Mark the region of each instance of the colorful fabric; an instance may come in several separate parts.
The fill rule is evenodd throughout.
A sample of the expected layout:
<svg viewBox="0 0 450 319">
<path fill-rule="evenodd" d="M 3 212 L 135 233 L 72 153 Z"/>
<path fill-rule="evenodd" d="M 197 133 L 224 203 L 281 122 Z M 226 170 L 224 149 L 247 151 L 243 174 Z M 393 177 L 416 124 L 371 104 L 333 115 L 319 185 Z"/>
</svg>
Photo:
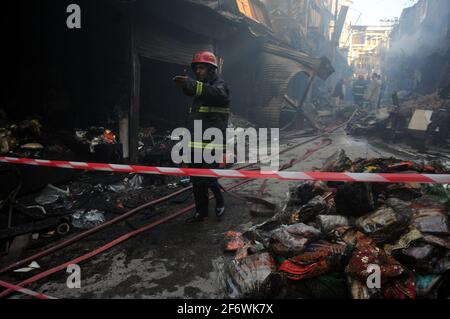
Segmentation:
<svg viewBox="0 0 450 319">
<path fill-rule="evenodd" d="M 345 270 L 347 274 L 366 280 L 371 273 L 368 272 L 368 268 L 370 264 L 379 265 L 381 272 L 381 281 L 385 282 L 389 279 L 397 277 L 403 274 L 405 270 L 401 264 L 397 262 L 394 258 L 388 255 L 384 250 L 379 248 L 374 244 L 373 240 L 364 236 L 358 237 L 356 248 Z"/>
<path fill-rule="evenodd" d="M 246 245 L 246 243 L 241 233 L 236 232 L 232 231 L 230 231 L 225 234 L 226 243 L 225 247 L 225 251 L 234 252 L 232 251 L 237 251 L 243 249 Z"/>
<path fill-rule="evenodd" d="M 392 245 L 388 244 L 384 246 L 386 252 L 391 255 L 394 250 L 404 249 L 407 248 L 415 241 L 422 238 L 422 234 L 416 229 L 414 229 L 409 232 L 401 237 L 398 241 L 398 242 Z"/>
<path fill-rule="evenodd" d="M 425 296 L 429 294 L 434 288 L 438 282 L 442 279 L 442 275 L 431 274 L 429 275 L 419 275 L 416 277 L 416 281 L 417 295 L 420 296 Z"/>
<path fill-rule="evenodd" d="M 284 261 L 279 267 L 279 271 L 285 274 L 288 279 L 295 280 L 300 280 L 317 277 L 328 272 L 333 269 L 337 262 L 338 257 L 343 251 L 342 247 L 346 248 L 341 245 L 332 245 L 328 244 L 328 247 L 320 247 L 313 251 L 305 252 L 298 256 Z"/>
<path fill-rule="evenodd" d="M 285 274 L 288 279 L 295 280 L 299 280 L 313 278 L 321 275 L 329 271 L 328 265 L 325 259 L 319 260 L 318 262 L 308 265 L 303 265 L 291 259 L 292 260 L 287 260 L 283 262 L 279 268 L 279 271 Z"/>
<path fill-rule="evenodd" d="M 414 275 L 410 275 L 405 279 L 396 279 L 393 281 L 382 286 L 383 294 L 385 299 L 402 299 L 400 300 L 409 299 L 415 299 L 417 295 L 416 285 L 416 281 Z"/>
</svg>

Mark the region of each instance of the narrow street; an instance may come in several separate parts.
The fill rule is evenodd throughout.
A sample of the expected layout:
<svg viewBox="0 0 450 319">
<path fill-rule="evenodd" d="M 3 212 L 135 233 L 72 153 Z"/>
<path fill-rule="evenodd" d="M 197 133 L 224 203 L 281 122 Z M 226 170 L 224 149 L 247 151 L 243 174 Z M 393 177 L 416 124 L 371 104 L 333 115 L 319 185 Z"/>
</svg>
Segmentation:
<svg viewBox="0 0 450 319">
<path fill-rule="evenodd" d="M 232 255 L 224 253 L 224 234 L 231 230 L 243 232 L 267 219 L 261 217 L 257 218 L 250 215 L 247 204 L 226 194 L 227 213 L 219 222 L 213 214 L 205 224 L 195 225 L 186 224 L 183 216 L 157 227 L 106 252 L 81 265 L 83 281 L 82 289 L 68 289 L 66 284 L 67 274 L 63 273 L 47 278 L 48 283 L 42 284 L 37 283 L 32 286 L 38 291 L 60 297 L 71 298 L 178 298 L 186 299 L 227 298 L 224 273 L 224 262 L 231 259 Z M 342 129 L 326 138 L 331 139 L 331 144 L 315 152 L 308 158 L 292 167 L 291 171 L 308 172 L 320 166 L 338 150 L 344 149 L 350 158 L 398 157 L 402 154 L 393 154 L 373 146 L 365 140 L 358 140 L 346 135 Z M 102 235 L 96 235 L 53 256 L 42 260 L 42 265 L 46 264 L 50 266 L 61 263 L 86 251 L 97 247 L 111 235 L 109 231 Z M 272 203 L 282 203 L 287 200 L 286 195 L 290 187 L 295 186 L 297 182 L 269 181 L 264 198 Z M 305 153 L 308 148 L 314 147 L 317 140 L 282 155 L 279 161 L 284 162 Z M 255 181 L 234 190 L 240 194 L 256 195 L 261 186 L 262 181 Z M 281 147 L 297 144 L 309 139 L 309 138 L 293 139 Z M 237 181 L 227 180 L 222 183 L 226 187 Z M 411 159 L 405 154 L 401 158 L 405 160 Z M 124 232 L 130 229 L 121 226 Z M 176 209 L 171 207 L 167 213 Z"/>
<path fill-rule="evenodd" d="M 0 300 L 53 299 L 73 300 L 140 299 L 166 305 L 167 314 L 213 316 L 219 312 L 210 305 L 222 303 L 228 314 L 260 314 L 258 306 L 274 306 L 273 317 L 282 318 L 301 309 L 300 300 L 449 300 L 450 292 L 450 0 L 21 0 L 9 1 L 1 12 L 6 55 L 2 70 L 7 80 L 0 96 Z"/>
</svg>

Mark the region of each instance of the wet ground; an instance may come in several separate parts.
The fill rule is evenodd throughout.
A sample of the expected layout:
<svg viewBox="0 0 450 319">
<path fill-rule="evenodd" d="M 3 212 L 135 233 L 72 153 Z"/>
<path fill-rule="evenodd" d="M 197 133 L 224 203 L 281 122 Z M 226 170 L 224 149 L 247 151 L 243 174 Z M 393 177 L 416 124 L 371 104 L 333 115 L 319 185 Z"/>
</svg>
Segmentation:
<svg viewBox="0 0 450 319">
<path fill-rule="evenodd" d="M 214 215 L 202 224 L 185 224 L 186 216 L 182 216 L 135 237 L 81 264 L 81 289 L 69 289 L 66 284 L 69 274 L 60 272 L 32 285 L 31 288 L 58 298 L 211 298 L 226 297 L 222 278 L 224 261 L 232 256 L 223 253 L 224 233 L 230 230 L 244 231 L 266 219 L 251 217 L 247 204 L 226 194 L 227 210 L 226 214 L 220 221 Z M 405 159 L 417 159 L 410 155 L 377 147 L 364 140 L 360 140 L 347 136 L 342 129 L 327 137 L 331 140 L 331 144 L 315 152 L 308 158 L 288 170 L 295 171 L 310 171 L 316 167 L 320 167 L 337 150 L 344 149 L 350 158 L 395 157 Z M 155 217 L 142 216 L 138 214 L 127 224 L 121 224 L 78 243 L 39 261 L 43 270 L 77 257 L 155 219 Z M 270 180 L 263 198 L 274 203 L 284 203 L 288 189 L 297 183 Z M 316 146 L 319 139 L 284 154 L 280 159 L 282 163 L 305 153 Z M 241 194 L 256 195 L 263 181 L 254 181 L 235 190 Z M 163 206 L 160 210 L 160 214 L 168 214 L 191 203 L 192 198 L 188 198 L 184 205 Z M 286 145 L 280 145 L 280 149 L 311 139 L 308 137 L 291 140 Z M 237 181 L 228 180 L 221 183 L 226 187 Z M 28 273 L 22 278 L 27 278 L 36 273 Z"/>
</svg>

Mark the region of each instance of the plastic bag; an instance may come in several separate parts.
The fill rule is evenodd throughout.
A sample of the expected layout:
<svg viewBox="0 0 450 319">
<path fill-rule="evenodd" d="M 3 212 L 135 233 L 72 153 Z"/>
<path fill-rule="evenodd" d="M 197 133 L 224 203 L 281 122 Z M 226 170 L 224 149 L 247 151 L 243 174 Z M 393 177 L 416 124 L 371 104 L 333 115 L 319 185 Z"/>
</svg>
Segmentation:
<svg viewBox="0 0 450 319">
<path fill-rule="evenodd" d="M 423 233 L 429 233 L 447 235 L 449 234 L 448 218 L 440 209 L 436 208 L 420 208 L 414 213 L 412 221 L 412 226 L 416 228 Z"/>
<path fill-rule="evenodd" d="M 306 223 L 311 221 L 315 219 L 319 215 L 326 215 L 333 211 L 334 206 L 330 203 L 326 201 L 322 196 L 317 196 L 314 198 L 305 205 L 300 208 L 298 212 L 298 222 L 302 223 Z"/>
<path fill-rule="evenodd" d="M 304 224 L 296 224 L 296 225 L 287 226 L 289 227 L 284 226 L 274 231 L 269 241 L 269 247 L 276 255 L 285 257 L 289 258 L 298 255 L 303 252 L 306 246 L 312 239 L 316 239 L 321 236 L 321 232 L 314 228 Z"/>
<path fill-rule="evenodd" d="M 292 235 L 285 231 L 281 231 L 273 234 L 269 241 L 269 248 L 277 255 L 285 257 L 292 257 L 299 254 L 303 252 L 306 246 L 309 241 L 309 239 L 302 237 L 296 237 Z"/>
<path fill-rule="evenodd" d="M 414 247 L 410 247 L 402 250 L 402 254 L 406 256 L 412 257 L 418 261 L 422 261 L 427 259 L 431 257 L 434 251 L 434 247 L 432 245 L 424 244 L 426 245 L 422 245 Z"/>
<path fill-rule="evenodd" d="M 398 250 L 407 248 L 413 243 L 418 240 L 422 238 L 422 235 L 418 230 L 414 229 L 409 232 L 403 235 L 395 244 L 391 245 L 387 244 L 384 248 L 387 253 L 390 254 Z"/>
<path fill-rule="evenodd" d="M 286 226 L 284 228 L 288 233 L 298 237 L 303 237 L 315 239 L 316 239 L 322 236 L 321 231 L 315 228 L 308 225 L 301 223 L 299 223 L 294 225 Z"/>
<path fill-rule="evenodd" d="M 372 238 L 379 244 L 389 242 L 398 238 L 406 227 L 409 220 L 407 216 L 404 216 L 397 213 L 390 207 L 385 206 L 380 208 L 373 213 L 360 218 L 356 221 L 356 225 L 359 229 Z"/>
<path fill-rule="evenodd" d="M 43 206 L 52 204 L 54 203 L 64 196 L 68 196 L 70 191 L 66 191 L 58 188 L 52 185 L 47 185 L 46 187 L 35 200 L 39 205 L 43 205 Z"/>
<path fill-rule="evenodd" d="M 316 219 L 317 224 L 324 233 L 327 233 L 335 229 L 340 227 L 349 226 L 349 222 L 347 218 L 343 216 L 335 215 L 318 215 Z"/>
<path fill-rule="evenodd" d="M 386 200 L 386 205 L 392 208 L 395 212 L 404 216 L 411 217 L 413 213 L 413 211 L 410 206 L 410 202 L 406 202 L 397 198 L 390 198 Z"/>
<path fill-rule="evenodd" d="M 241 298 L 245 297 L 256 296 L 260 293 L 263 283 L 276 268 L 275 260 L 273 258 L 269 253 L 262 253 L 260 254 L 251 255 L 240 260 L 233 260 L 226 266 L 226 281 L 228 294 L 230 298 Z"/>
</svg>

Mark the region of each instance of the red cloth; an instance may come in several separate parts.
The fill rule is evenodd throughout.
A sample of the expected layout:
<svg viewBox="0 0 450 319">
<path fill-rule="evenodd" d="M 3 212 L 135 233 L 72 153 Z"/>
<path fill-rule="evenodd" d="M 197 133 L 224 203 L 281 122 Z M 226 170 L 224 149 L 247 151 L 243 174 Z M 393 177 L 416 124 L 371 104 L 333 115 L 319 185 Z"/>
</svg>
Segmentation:
<svg viewBox="0 0 450 319">
<path fill-rule="evenodd" d="M 382 287 L 384 299 L 402 299 L 400 300 L 409 299 L 415 299 L 417 295 L 415 280 L 414 275 L 410 275 L 407 279 L 395 279 L 393 282 L 386 284 Z"/>
<path fill-rule="evenodd" d="M 339 245 L 330 245 L 326 247 L 322 247 L 312 252 L 307 252 L 295 257 L 284 261 L 279 267 L 279 271 L 285 274 L 288 279 L 295 280 L 300 280 L 312 278 L 319 276 L 331 270 L 334 260 L 334 255 L 338 252 L 342 252 L 342 247 Z M 332 249 L 333 246 L 336 249 Z"/>
<path fill-rule="evenodd" d="M 345 270 L 347 274 L 366 280 L 369 275 L 368 270 L 369 265 L 373 264 L 379 266 L 381 271 L 381 281 L 384 282 L 388 279 L 397 277 L 403 274 L 405 270 L 402 265 L 386 253 L 383 249 L 376 247 L 372 239 L 365 236 L 359 236 L 355 250 Z"/>
</svg>

